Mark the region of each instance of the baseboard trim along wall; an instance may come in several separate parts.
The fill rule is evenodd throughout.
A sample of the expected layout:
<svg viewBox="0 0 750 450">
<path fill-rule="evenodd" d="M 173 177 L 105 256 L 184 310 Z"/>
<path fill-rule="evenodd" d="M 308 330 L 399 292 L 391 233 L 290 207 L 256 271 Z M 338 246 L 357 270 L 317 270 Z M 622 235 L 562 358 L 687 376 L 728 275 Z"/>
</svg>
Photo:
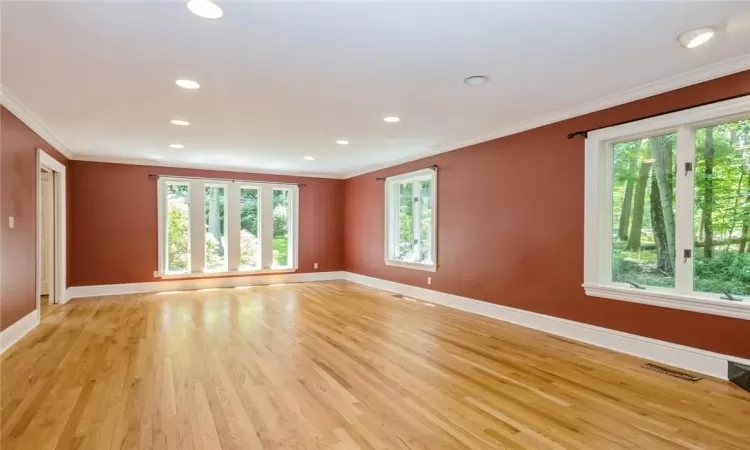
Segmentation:
<svg viewBox="0 0 750 450">
<path fill-rule="evenodd" d="M 66 294 L 69 300 L 74 298 L 104 296 L 161 292 L 231 287 L 285 283 L 292 283 L 337 280 L 344 279 L 344 272 L 315 272 L 311 273 L 291 273 L 209 278 L 174 280 L 138 283 L 69 287 Z"/>
<path fill-rule="evenodd" d="M 739 358 L 613 330 L 491 303 L 352 273 L 345 272 L 345 279 L 353 282 L 464 311 L 508 322 L 563 337 L 653 361 L 692 371 L 728 381 L 728 361 L 750 366 L 750 360 Z"/>
<path fill-rule="evenodd" d="M 34 310 L 4 330 L 0 332 L 0 354 L 4 353 L 4 352 L 33 329 L 40 324 L 40 310 Z"/>
</svg>

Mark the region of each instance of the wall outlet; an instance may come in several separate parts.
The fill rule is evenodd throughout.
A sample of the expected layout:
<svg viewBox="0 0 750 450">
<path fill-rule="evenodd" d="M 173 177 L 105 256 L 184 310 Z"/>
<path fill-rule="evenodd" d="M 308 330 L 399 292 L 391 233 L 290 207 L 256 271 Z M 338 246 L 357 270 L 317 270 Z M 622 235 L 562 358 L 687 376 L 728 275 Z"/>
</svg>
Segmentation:
<svg viewBox="0 0 750 450">
<path fill-rule="evenodd" d="M 427 284 L 430 285 L 432 284 L 431 277 L 427 277 Z"/>
<path fill-rule="evenodd" d="M 159 271 L 154 271 L 153 276 L 154 274 L 154 278 L 159 278 L 160 276 Z"/>
<path fill-rule="evenodd" d="M 314 264 L 314 269 L 318 269 L 318 264 L 316 261 Z"/>
<path fill-rule="evenodd" d="M 9 219 L 9 227 L 10 229 L 14 229 L 14 217 L 10 216 Z"/>
</svg>

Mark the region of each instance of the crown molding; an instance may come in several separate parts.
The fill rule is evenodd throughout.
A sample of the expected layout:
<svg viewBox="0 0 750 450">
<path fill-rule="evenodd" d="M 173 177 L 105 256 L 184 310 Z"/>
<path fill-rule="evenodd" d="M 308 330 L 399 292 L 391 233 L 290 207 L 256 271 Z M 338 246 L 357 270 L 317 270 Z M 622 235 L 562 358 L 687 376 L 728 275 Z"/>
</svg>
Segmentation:
<svg viewBox="0 0 750 450">
<path fill-rule="evenodd" d="M 158 160 L 134 158 L 121 158 L 96 155 L 85 155 L 77 154 L 71 159 L 79 161 L 133 165 L 154 167 L 173 168 L 213 171 L 221 171 L 248 174 L 276 175 L 281 176 L 299 177 L 329 179 L 343 179 L 342 176 L 330 174 L 279 171 L 265 170 L 261 168 L 244 167 L 221 165 L 196 164 L 173 162 Z"/>
<path fill-rule="evenodd" d="M 64 142 L 48 129 L 40 119 L 35 115 L 24 105 L 4 86 L 0 85 L 0 103 L 27 126 L 56 150 L 69 159 L 74 159 L 74 155 L 67 147 Z"/>
<path fill-rule="evenodd" d="M 414 155 L 369 169 L 348 174 L 342 177 L 347 179 L 447 152 L 486 142 L 525 131 L 599 111 L 696 84 L 736 73 L 750 69 L 750 53 L 742 56 L 642 85 L 629 89 L 625 91 L 537 117 L 533 119 L 516 123 L 485 136 L 435 147 L 420 154 Z"/>
</svg>

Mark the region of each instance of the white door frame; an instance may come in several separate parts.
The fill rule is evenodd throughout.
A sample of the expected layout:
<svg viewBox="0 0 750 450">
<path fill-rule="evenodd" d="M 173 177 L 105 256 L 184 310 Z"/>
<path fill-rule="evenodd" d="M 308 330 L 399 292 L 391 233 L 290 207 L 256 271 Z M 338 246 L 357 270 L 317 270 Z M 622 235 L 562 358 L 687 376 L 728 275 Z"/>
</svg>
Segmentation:
<svg viewBox="0 0 750 450">
<path fill-rule="evenodd" d="M 41 172 L 43 168 L 53 172 L 54 194 L 54 212 L 53 216 L 54 242 L 54 273 L 49 275 L 54 276 L 54 282 L 50 292 L 50 302 L 63 304 L 67 302 L 66 291 L 67 256 L 66 241 L 66 220 L 67 215 L 66 188 L 66 167 L 41 149 L 37 149 L 38 153 L 36 173 L 37 182 L 36 199 L 37 206 L 36 229 L 36 251 L 37 255 L 36 274 L 36 299 L 37 313 L 41 314 L 40 298 L 41 290 L 41 266 L 43 259 L 41 253 L 41 203 L 40 199 L 41 185 Z"/>
</svg>

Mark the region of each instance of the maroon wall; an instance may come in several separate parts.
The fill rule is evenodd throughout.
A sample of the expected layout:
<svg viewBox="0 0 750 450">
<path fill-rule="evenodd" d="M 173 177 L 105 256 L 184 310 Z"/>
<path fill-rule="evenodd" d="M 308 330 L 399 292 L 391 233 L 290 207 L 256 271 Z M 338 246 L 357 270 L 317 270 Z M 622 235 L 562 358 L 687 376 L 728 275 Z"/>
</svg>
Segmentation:
<svg viewBox="0 0 750 450">
<path fill-rule="evenodd" d="M 0 282 L 0 330 L 3 330 L 36 309 L 36 262 L 37 246 L 36 230 L 37 152 L 40 148 L 66 166 L 69 161 L 6 109 L 0 106 Z M 15 220 L 15 228 L 9 229 L 8 219 L 11 215 Z"/>
<path fill-rule="evenodd" d="M 69 233 L 70 256 L 68 286 L 84 286 L 159 281 L 152 275 L 158 268 L 157 182 L 149 174 L 241 179 L 259 181 L 298 182 L 307 184 L 300 191 L 299 268 L 298 273 L 318 271 L 336 271 L 342 269 L 343 201 L 343 180 L 269 175 L 216 171 L 142 166 L 78 161 L 71 161 L 69 169 L 69 186 L 71 227 Z M 319 263 L 318 270 L 313 269 L 314 261 Z"/>
<path fill-rule="evenodd" d="M 345 271 L 427 288 L 427 275 L 432 277 L 431 289 L 695 347 L 750 358 L 750 347 L 747 340 L 750 325 L 747 321 L 586 296 L 581 286 L 583 278 L 584 139 L 567 140 L 567 132 L 598 127 L 739 94 L 750 94 L 750 70 L 737 74 L 469 147 L 345 180 Z M 384 217 L 383 184 L 375 179 L 422 168 L 438 164 L 438 269 L 436 273 L 386 266 L 383 261 Z"/>
</svg>

